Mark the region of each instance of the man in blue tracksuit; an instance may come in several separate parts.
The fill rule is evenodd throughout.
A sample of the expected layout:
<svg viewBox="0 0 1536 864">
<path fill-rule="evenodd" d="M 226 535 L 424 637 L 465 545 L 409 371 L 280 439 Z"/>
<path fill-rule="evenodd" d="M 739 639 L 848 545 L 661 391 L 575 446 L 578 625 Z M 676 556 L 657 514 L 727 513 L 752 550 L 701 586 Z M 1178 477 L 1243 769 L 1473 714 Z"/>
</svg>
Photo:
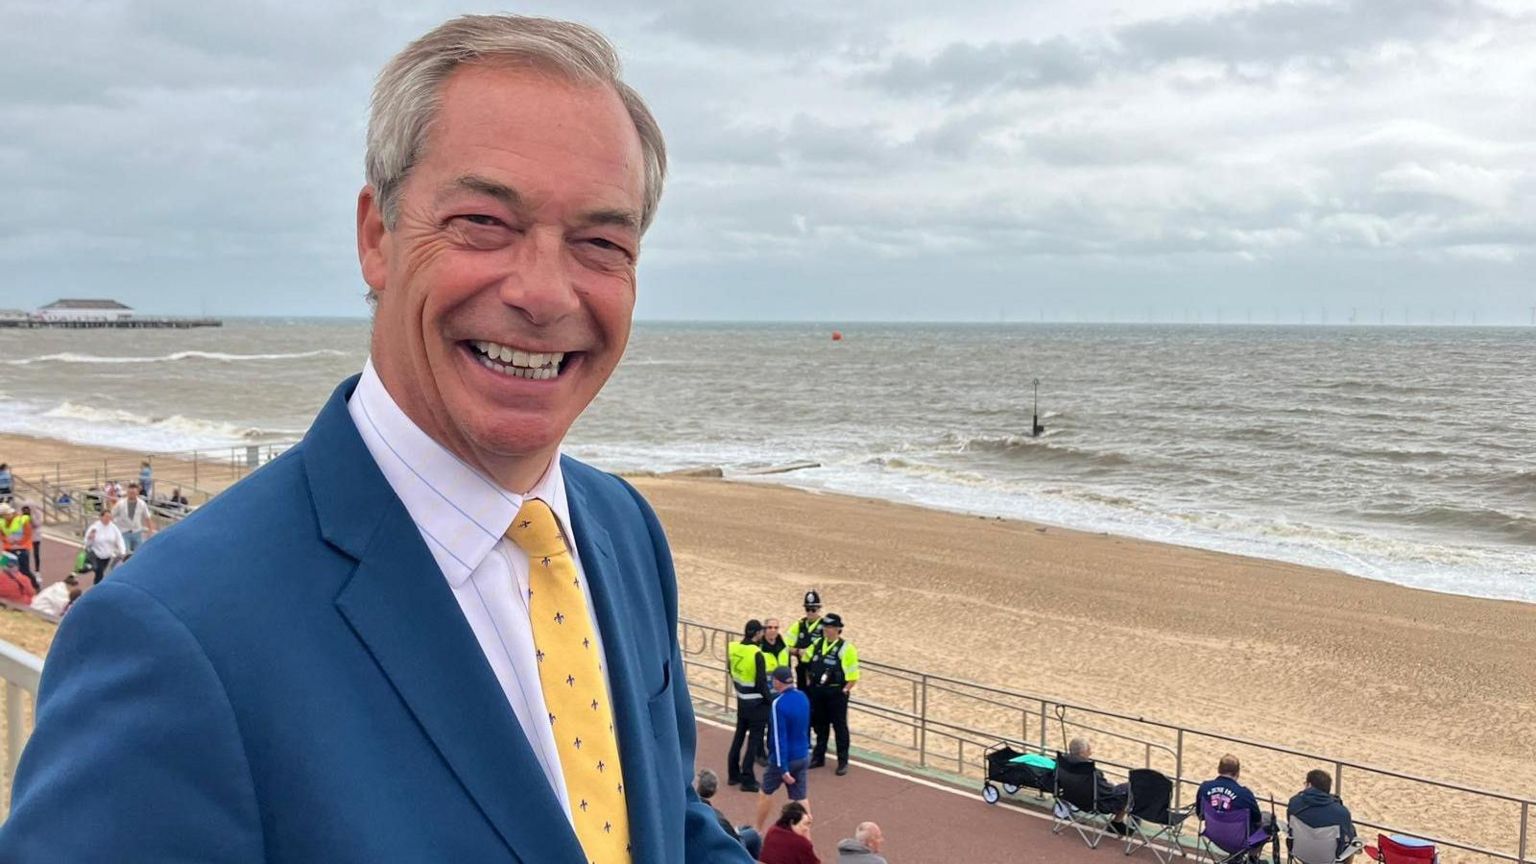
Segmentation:
<svg viewBox="0 0 1536 864">
<path fill-rule="evenodd" d="M 764 831 L 772 803 L 772 795 L 780 785 L 786 786 L 790 800 L 799 802 L 809 810 L 807 787 L 810 744 L 810 709 L 808 697 L 795 686 L 794 675 L 786 665 L 775 668 L 771 676 L 775 696 L 771 705 L 768 735 L 770 765 L 765 769 L 757 806 L 755 826 L 760 833 Z"/>
</svg>

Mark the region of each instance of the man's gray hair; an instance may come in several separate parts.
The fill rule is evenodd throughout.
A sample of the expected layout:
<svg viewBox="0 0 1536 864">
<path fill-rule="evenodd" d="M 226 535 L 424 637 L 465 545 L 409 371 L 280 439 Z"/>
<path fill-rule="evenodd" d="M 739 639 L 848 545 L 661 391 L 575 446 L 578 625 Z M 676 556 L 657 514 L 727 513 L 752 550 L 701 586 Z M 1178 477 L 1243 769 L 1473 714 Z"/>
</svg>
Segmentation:
<svg viewBox="0 0 1536 864">
<path fill-rule="evenodd" d="M 614 47 L 597 31 L 576 23 L 543 18 L 509 15 L 465 15 L 446 22 L 408 45 L 383 68 L 375 84 L 367 134 L 366 175 L 378 201 L 386 228 L 393 229 L 398 215 L 400 188 L 425 146 L 440 105 L 440 86 L 460 64 L 479 63 L 530 67 L 561 75 L 578 84 L 612 87 L 621 98 L 638 133 L 642 149 L 645 187 L 641 223 L 642 233 L 651 223 L 660 199 L 666 171 L 665 143 L 660 129 L 641 96 L 621 80 L 621 65 Z"/>
<path fill-rule="evenodd" d="M 1091 752 L 1091 744 L 1086 738 L 1072 738 L 1068 745 L 1068 754 L 1075 757 L 1082 757 Z"/>
<path fill-rule="evenodd" d="M 719 779 L 717 773 L 710 769 L 699 769 L 695 790 L 701 799 L 707 800 L 713 797 L 718 789 Z"/>
</svg>

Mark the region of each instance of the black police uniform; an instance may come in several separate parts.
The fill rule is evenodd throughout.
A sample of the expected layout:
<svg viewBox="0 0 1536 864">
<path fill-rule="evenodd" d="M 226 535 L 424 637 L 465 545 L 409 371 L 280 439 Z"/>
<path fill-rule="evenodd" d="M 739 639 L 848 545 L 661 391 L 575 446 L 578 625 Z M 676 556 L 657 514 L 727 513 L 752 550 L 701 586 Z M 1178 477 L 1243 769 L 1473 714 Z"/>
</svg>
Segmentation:
<svg viewBox="0 0 1536 864">
<path fill-rule="evenodd" d="M 795 667 L 797 688 L 809 695 L 809 676 L 808 651 L 822 632 L 823 622 L 821 618 L 813 622 L 808 621 L 808 617 L 803 617 L 794 624 L 796 633 L 795 643 L 788 647 L 801 650 L 801 654 L 796 658 Z M 813 589 L 804 594 L 804 606 L 820 608 L 821 600 L 818 593 Z"/>
<path fill-rule="evenodd" d="M 828 644 L 824 635 L 818 638 L 807 655 L 810 679 L 808 693 L 811 710 L 811 723 L 815 741 L 809 767 L 818 767 L 825 764 L 829 728 L 835 735 L 839 774 L 846 771 L 850 750 L 850 736 L 847 717 L 849 696 L 843 689 L 848 682 L 843 663 L 843 652 L 848 649 L 847 641 L 841 638 Z M 823 618 L 825 622 L 834 626 L 842 626 L 839 616 L 830 614 Z"/>
</svg>

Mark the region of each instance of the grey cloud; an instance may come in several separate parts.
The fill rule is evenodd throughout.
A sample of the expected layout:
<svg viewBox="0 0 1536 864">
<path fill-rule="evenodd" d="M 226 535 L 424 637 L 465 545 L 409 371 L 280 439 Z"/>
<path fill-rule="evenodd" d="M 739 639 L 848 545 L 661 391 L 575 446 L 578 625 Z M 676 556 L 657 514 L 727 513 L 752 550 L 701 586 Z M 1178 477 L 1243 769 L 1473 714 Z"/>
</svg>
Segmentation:
<svg viewBox="0 0 1536 864">
<path fill-rule="evenodd" d="M 954 99 L 967 99 L 993 93 L 1087 86 L 1113 77 L 1160 68 L 1180 61 L 1197 60 L 1221 64 L 1230 79 L 1264 81 L 1288 64 L 1303 63 L 1314 72 L 1335 75 L 1348 71 L 1352 55 L 1387 44 L 1450 39 L 1470 29 L 1507 20 L 1506 15 L 1472 0 L 1435 0 L 1407 4 L 1392 0 L 1350 0 L 1346 2 L 1269 2 L 1214 14 L 1197 14 L 1135 23 L 1091 37 L 1056 37 L 978 44 L 959 41 L 931 56 L 896 55 L 883 68 L 863 74 L 862 80 L 894 94 L 931 93 Z"/>
</svg>

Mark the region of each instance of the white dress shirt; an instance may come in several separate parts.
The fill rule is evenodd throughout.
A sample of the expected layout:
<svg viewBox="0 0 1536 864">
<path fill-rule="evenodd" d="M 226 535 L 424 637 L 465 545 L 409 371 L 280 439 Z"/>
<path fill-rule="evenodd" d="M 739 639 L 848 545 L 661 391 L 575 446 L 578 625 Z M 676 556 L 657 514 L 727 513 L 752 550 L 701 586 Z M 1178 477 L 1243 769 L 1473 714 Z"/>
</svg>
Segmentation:
<svg viewBox="0 0 1536 864">
<path fill-rule="evenodd" d="M 529 564 L 526 553 L 504 537 L 526 496 L 504 489 L 483 473 L 471 467 L 420 429 L 397 405 L 368 360 L 347 408 L 368 450 L 418 528 L 465 617 L 553 789 L 569 816 L 570 807 L 558 753 L 543 696 L 528 608 Z M 545 474 L 525 495 L 547 502 L 570 539 L 574 537 L 558 453 Z M 604 643 L 592 608 L 591 591 L 576 548 L 571 550 L 601 652 Z M 603 663 L 604 686 L 608 686 L 607 671 Z"/>
</svg>

